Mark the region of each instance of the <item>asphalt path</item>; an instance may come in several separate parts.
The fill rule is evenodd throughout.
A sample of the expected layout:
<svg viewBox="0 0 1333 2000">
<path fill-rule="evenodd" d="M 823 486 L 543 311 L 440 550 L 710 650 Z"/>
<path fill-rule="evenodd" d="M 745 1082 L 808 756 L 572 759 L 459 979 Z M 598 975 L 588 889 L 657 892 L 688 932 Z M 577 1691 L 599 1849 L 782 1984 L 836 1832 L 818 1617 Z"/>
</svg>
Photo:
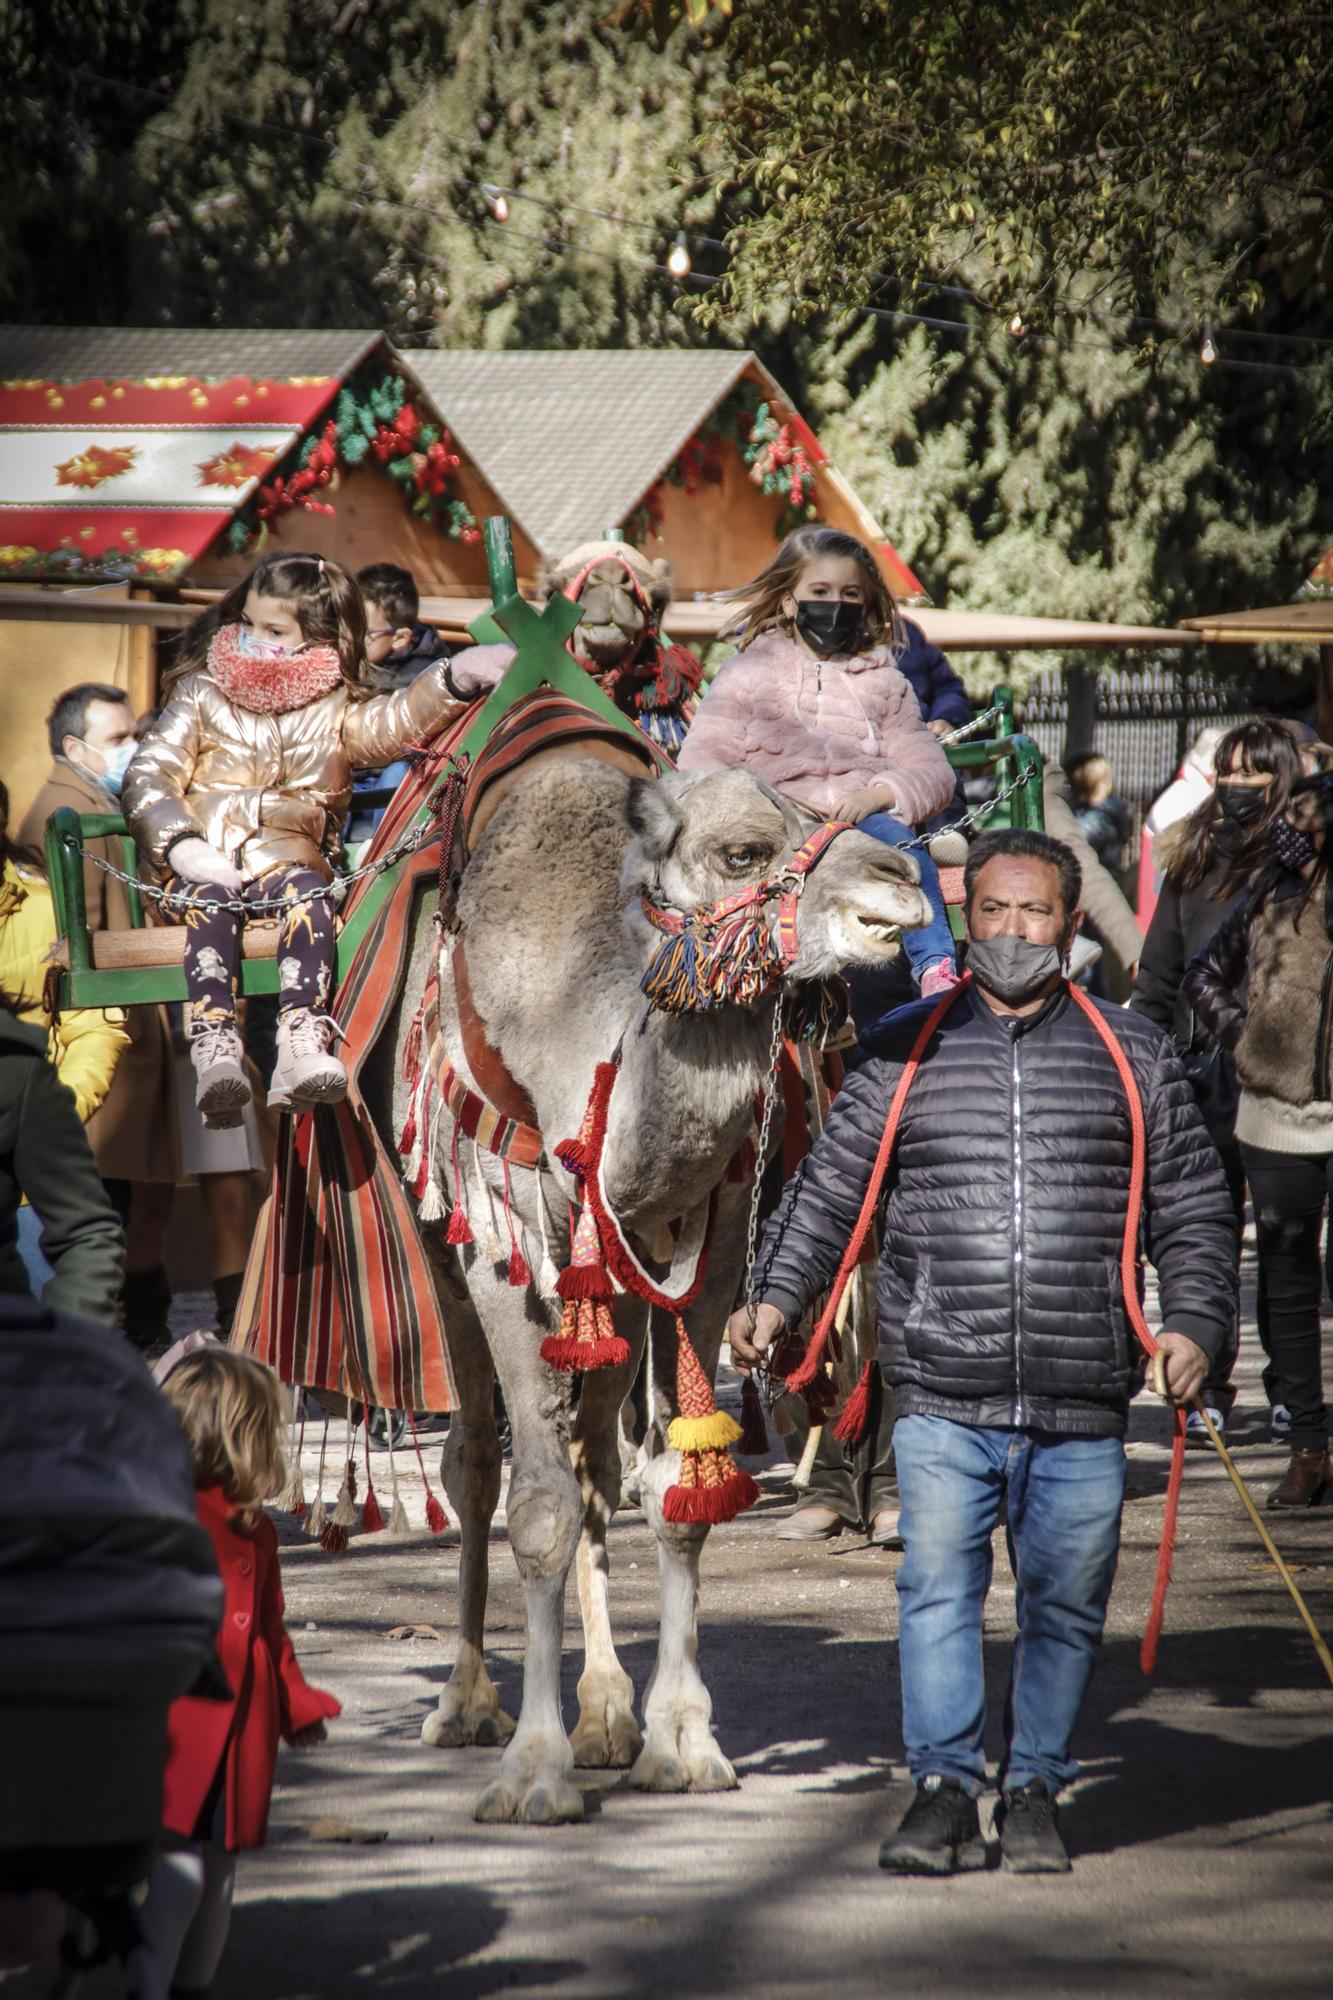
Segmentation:
<svg viewBox="0 0 1333 2000">
<path fill-rule="evenodd" d="M 332 1560 L 281 1517 L 289 1623 L 309 1677 L 340 1694 L 345 1712 L 325 1748 L 281 1758 L 268 1850 L 242 1859 L 233 1932 L 215 2000 L 290 2000 L 383 1994 L 398 2000 L 482 2000 L 497 1994 L 589 2000 L 647 1993 L 702 1996 L 1040 1996 L 1040 2000 L 1327 1994 L 1333 1967 L 1333 1698 L 1283 1588 L 1213 1455 L 1191 1453 L 1166 1633 L 1155 1679 L 1144 1681 L 1136 1657 L 1151 1590 L 1167 1461 L 1168 1422 L 1160 1407 L 1142 1398 L 1134 1415 L 1123 1553 L 1106 1640 L 1076 1746 L 1084 1768 L 1063 1815 L 1075 1870 L 1065 1878 L 1015 1879 L 997 1870 L 941 1882 L 886 1877 L 876 1866 L 877 1844 L 910 1800 L 898 1729 L 895 1558 L 849 1537 L 809 1549 L 774 1539 L 792 1500 L 789 1467 L 774 1455 L 755 1511 L 710 1537 L 702 1569 L 701 1662 L 715 1701 L 717 1735 L 743 1778 L 735 1794 L 667 1797 L 631 1793 L 616 1774 L 580 1773 L 590 1811 L 583 1826 L 549 1830 L 477 1826 L 470 1812 L 500 1753 L 424 1749 L 418 1733 L 452 1662 L 458 1550 L 424 1534 L 420 1481 L 398 1460 L 413 1537 L 356 1536 L 346 1556 Z M 611 1536 L 616 1631 L 625 1665 L 641 1691 L 654 1655 L 657 1562 L 638 1511 L 619 1514 Z M 519 1707 L 523 1608 L 501 1521 L 496 1523 L 489 1656 L 506 1708 Z M 1280 1543 L 1326 1632 L 1333 1633 L 1333 1507 L 1277 1522 Z M 1246 1333 L 1232 1437 L 1242 1469 L 1262 1496 L 1284 1461 L 1270 1445 L 1252 1325 Z M 1012 1632 L 1012 1594 L 1001 1533 L 986 1629 L 994 1753 Z M 579 1666 L 577 1604 L 570 1589 L 564 1699 L 572 1723 Z M 5 2000 L 39 1990 L 29 1975 L 0 1977 Z M 83 1989 L 91 1997 L 117 1990 L 102 1974 Z M 308 1432 L 303 1460 L 312 1485 L 316 1447 Z M 384 1500 L 383 1454 L 373 1467 Z"/>
</svg>

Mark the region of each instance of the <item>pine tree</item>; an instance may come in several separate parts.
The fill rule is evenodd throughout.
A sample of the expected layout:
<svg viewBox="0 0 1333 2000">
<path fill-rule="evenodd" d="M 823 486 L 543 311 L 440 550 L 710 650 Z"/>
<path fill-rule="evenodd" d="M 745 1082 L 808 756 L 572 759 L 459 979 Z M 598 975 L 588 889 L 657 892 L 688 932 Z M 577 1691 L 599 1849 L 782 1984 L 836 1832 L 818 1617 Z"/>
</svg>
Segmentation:
<svg viewBox="0 0 1333 2000">
<path fill-rule="evenodd" d="M 810 359 L 824 438 L 836 460 L 940 605 L 1164 625 L 1206 610 L 1286 599 L 1320 547 L 1319 492 L 1327 487 L 1329 448 L 1310 437 L 1315 378 L 1203 368 L 1194 354 L 1174 347 L 1144 357 L 1093 334 L 1063 341 L 1016 341 L 995 326 L 972 325 L 965 340 L 917 328 L 886 345 L 872 322 L 861 321 Z M 977 693 L 1002 673 L 1016 681 L 1059 664 L 1058 656 L 1043 654 L 959 658 Z"/>
</svg>

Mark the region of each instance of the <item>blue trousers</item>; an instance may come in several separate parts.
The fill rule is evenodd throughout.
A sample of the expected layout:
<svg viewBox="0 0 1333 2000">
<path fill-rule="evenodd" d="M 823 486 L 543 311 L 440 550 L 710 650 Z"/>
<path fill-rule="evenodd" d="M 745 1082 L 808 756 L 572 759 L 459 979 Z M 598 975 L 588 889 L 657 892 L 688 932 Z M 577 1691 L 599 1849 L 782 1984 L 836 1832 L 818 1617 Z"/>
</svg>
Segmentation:
<svg viewBox="0 0 1333 2000">
<path fill-rule="evenodd" d="M 917 982 L 929 968 L 944 961 L 953 967 L 955 947 L 935 865 L 923 846 L 913 850 L 921 871 L 921 887 L 932 912 L 931 921 L 925 927 L 904 931 L 902 939 L 904 951 Z M 917 837 L 913 828 L 888 813 L 875 813 L 858 822 L 858 830 L 891 846 L 904 847 Z"/>
<path fill-rule="evenodd" d="M 1017 1788 L 1039 1778 L 1053 1796 L 1078 1773 L 1068 1747 L 1100 1642 L 1117 1561 L 1125 1479 L 1124 1451 L 1121 1439 L 972 1426 L 934 1417 L 911 1415 L 898 1419 L 894 1434 L 905 1556 L 898 1573 L 903 1729 L 909 1767 L 916 1783 L 932 1774 L 954 1778 L 974 1797 L 985 1788 L 983 1610 L 992 1575 L 992 1534 L 1007 1496 L 1009 1556 L 1016 1580 L 1017 1633 L 1006 1710 L 1001 1785 Z"/>
</svg>

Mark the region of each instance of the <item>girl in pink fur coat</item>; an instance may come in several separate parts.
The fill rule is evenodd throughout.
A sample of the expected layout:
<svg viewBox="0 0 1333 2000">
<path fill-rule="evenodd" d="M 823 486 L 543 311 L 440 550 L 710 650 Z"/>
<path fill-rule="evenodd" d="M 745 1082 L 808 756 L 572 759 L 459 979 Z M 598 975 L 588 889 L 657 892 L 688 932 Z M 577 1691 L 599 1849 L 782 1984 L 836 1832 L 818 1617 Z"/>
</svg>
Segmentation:
<svg viewBox="0 0 1333 2000">
<path fill-rule="evenodd" d="M 953 769 L 923 719 L 915 693 L 896 665 L 905 644 L 897 608 L 872 554 L 859 540 L 838 530 L 813 524 L 790 534 L 767 569 L 735 593 L 744 627 L 737 654 L 720 669 L 702 702 L 678 759 L 680 770 L 700 772 L 743 766 L 819 818 L 847 821 L 888 844 L 901 846 L 914 839 L 913 826 L 943 809 L 954 795 Z M 923 997 L 937 994 L 956 981 L 953 942 L 934 864 L 922 846 L 914 850 L 934 919 L 928 926 L 904 933 L 903 946 Z"/>
</svg>

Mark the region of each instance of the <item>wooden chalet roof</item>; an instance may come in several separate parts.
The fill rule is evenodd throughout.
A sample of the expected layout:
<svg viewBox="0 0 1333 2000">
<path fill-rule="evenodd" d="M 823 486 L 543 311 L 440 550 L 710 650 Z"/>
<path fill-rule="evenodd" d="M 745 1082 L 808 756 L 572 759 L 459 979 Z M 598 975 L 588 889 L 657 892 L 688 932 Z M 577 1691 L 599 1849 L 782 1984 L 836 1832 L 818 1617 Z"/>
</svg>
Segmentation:
<svg viewBox="0 0 1333 2000">
<path fill-rule="evenodd" d="M 285 379 L 307 376 L 346 376 L 383 337 L 374 329 L 329 331 L 160 328 L 69 327 L 0 325 L 0 380 L 43 379 L 71 382 L 94 378 L 142 381 L 152 378 L 187 376 L 219 381 L 238 376 Z"/>
<path fill-rule="evenodd" d="M 745 352 L 656 349 L 553 351 L 410 350 L 403 355 L 461 446 L 541 553 L 550 560 L 626 519 L 712 410 L 744 374 L 751 357 Z"/>
<path fill-rule="evenodd" d="M 0 326 L 0 577 L 18 580 L 173 581 L 203 554 L 332 401 L 345 379 L 379 346 L 391 366 L 390 351 L 379 333 Z"/>
</svg>

